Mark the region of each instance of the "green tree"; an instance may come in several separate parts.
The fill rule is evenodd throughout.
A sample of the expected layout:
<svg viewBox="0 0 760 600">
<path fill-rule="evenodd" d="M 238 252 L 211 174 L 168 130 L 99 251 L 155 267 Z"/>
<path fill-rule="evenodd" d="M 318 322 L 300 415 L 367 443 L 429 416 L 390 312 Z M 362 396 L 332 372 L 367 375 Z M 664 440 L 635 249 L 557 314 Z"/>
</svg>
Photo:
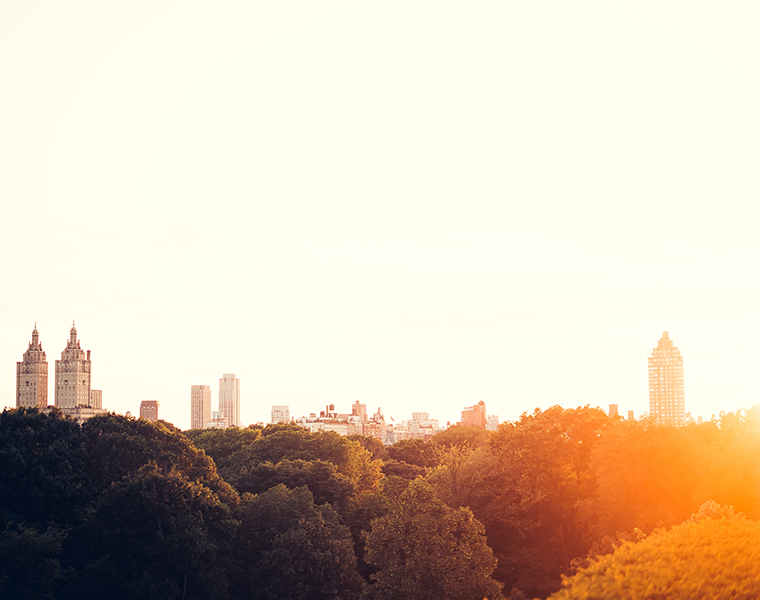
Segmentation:
<svg viewBox="0 0 760 600">
<path fill-rule="evenodd" d="M 697 522 L 689 522 L 673 527 L 670 531 L 659 530 L 638 543 L 627 542 L 570 578 L 564 578 L 562 589 L 551 596 L 551 600 L 652 600 L 656 599 L 689 600 L 696 598 L 708 598 L 716 600 L 752 599 L 760 597 L 760 523 L 737 517 L 717 520 L 708 517 Z"/>
<path fill-rule="evenodd" d="M 455 445 L 460 446 L 465 445 L 474 449 L 486 444 L 490 437 L 491 432 L 474 426 L 468 425 L 457 424 L 437 433 L 431 438 L 430 443 L 434 445 L 450 447 Z"/>
<path fill-rule="evenodd" d="M 370 453 L 373 460 L 379 459 L 384 460 L 388 458 L 388 454 L 386 449 L 382 442 L 378 439 L 373 437 L 369 437 L 357 434 L 347 435 L 347 439 L 351 441 L 357 442 Z"/>
<path fill-rule="evenodd" d="M 349 499 L 355 495 L 355 485 L 351 480 L 337 471 L 337 467 L 332 463 L 320 460 L 311 461 L 295 460 L 283 460 L 275 464 L 268 462 L 259 463 L 238 474 L 231 482 L 240 493 L 261 493 L 281 483 L 291 489 L 305 485 L 313 495 L 315 504 L 331 503 L 340 514 L 344 514 L 348 506 Z"/>
<path fill-rule="evenodd" d="M 435 446 L 420 439 L 406 439 L 397 442 L 387 448 L 389 458 L 398 461 L 424 468 L 432 467 L 438 464 L 438 458 Z"/>
<path fill-rule="evenodd" d="M 391 476 L 400 477 L 409 481 L 416 479 L 419 476 L 423 476 L 427 473 L 427 469 L 419 466 L 402 461 L 392 459 L 383 461 L 382 471 L 386 478 Z"/>
<path fill-rule="evenodd" d="M 586 406 L 570 410 L 556 405 L 544 411 L 537 409 L 531 414 L 524 413 L 517 422 L 503 424 L 490 436 L 488 448 L 493 458 L 478 457 L 484 466 L 480 468 L 473 505 L 476 516 L 485 524 L 491 544 L 499 560 L 499 567 L 495 576 L 509 586 L 515 586 L 537 596 L 546 596 L 559 587 L 561 573 L 569 572 L 574 557 L 584 556 L 597 534 L 594 494 L 596 487 L 596 478 L 591 461 L 592 452 L 611 420 L 603 411 Z"/>
<path fill-rule="evenodd" d="M 45 532 L 41 532 L 22 526 L 18 526 L 8 523 L 0 533 L 0 594 L 0 598 L 42 600 L 55 598 L 56 585 L 61 576 L 60 556 L 62 552 L 61 542 L 63 535 L 60 531 L 52 527 Z"/>
<path fill-rule="evenodd" d="M 760 518 L 760 404 L 749 409 L 720 414 L 720 418 L 708 424 L 704 424 L 698 429 L 714 428 L 707 444 L 703 442 L 704 452 L 697 471 L 698 483 L 695 493 L 695 501 L 712 498 L 719 503 L 731 505 L 738 511 L 754 519 Z"/>
<path fill-rule="evenodd" d="M 110 486 L 93 505 L 91 515 L 83 529 L 72 533 L 74 541 L 69 548 L 78 555 L 77 573 L 67 587 L 65 597 L 170 599 L 223 599 L 227 597 L 226 579 L 221 558 L 222 546 L 232 538 L 237 524 L 232 518 L 228 507 L 206 486 L 190 480 L 176 470 L 162 471 L 152 462 Z"/>
<path fill-rule="evenodd" d="M 64 417 L 56 409 L 45 415 L 36 409 L 19 408 L 3 411 L 0 417 L 0 528 L 10 521 L 43 531 L 50 525 L 68 527 L 80 521 L 82 510 L 94 495 L 94 491 L 88 481 L 87 474 L 88 455 L 86 439 L 76 421 Z"/>
<path fill-rule="evenodd" d="M 647 533 L 658 527 L 674 525 L 683 521 L 714 493 L 709 485 L 700 492 L 704 475 L 708 472 L 708 448 L 697 426 L 678 427 L 661 425 L 647 421 L 621 421 L 612 422 L 594 448 L 592 462 L 597 481 L 596 502 L 603 533 L 612 534 L 617 531 L 630 531 L 636 527 Z M 724 498 L 718 495 L 719 500 L 725 502 Z"/>
<path fill-rule="evenodd" d="M 247 448 L 261 438 L 262 428 L 255 426 L 242 429 L 237 427 L 232 427 L 220 429 L 202 429 L 190 430 L 184 433 L 195 446 L 213 458 L 219 472 L 223 475 L 227 472 L 233 470 L 235 457 L 238 452 Z"/>
<path fill-rule="evenodd" d="M 313 433 L 302 427 L 290 423 L 270 425 L 261 430 L 261 437 L 245 445 L 231 457 L 227 458 L 217 455 L 218 450 L 208 445 L 210 455 L 226 466 L 219 471 L 225 479 L 233 482 L 242 481 L 255 466 L 262 463 L 270 463 L 274 465 L 282 461 L 322 461 L 334 464 L 338 472 L 350 480 L 355 489 L 356 495 L 376 490 L 382 477 L 381 467 L 382 461 L 372 459 L 371 454 L 357 442 L 349 440 L 332 431 Z"/>
<path fill-rule="evenodd" d="M 246 494 L 234 514 L 242 523 L 233 541 L 235 566 L 233 570 L 232 584 L 233 598 L 246 599 L 262 599 L 357 600 L 361 587 L 361 579 L 355 569 L 356 564 L 348 528 L 340 524 L 336 512 L 328 505 L 316 506 L 306 486 L 290 490 L 283 485 L 278 485 L 257 496 Z"/>
<path fill-rule="evenodd" d="M 99 489 L 104 489 L 113 482 L 119 482 L 124 478 L 135 474 L 148 463 L 154 463 L 163 471 L 176 470 L 191 481 L 204 485 L 217 494 L 221 501 L 233 507 L 238 502 L 237 493 L 218 473 L 214 461 L 203 452 L 198 450 L 193 444 L 179 429 L 167 422 L 136 419 L 114 414 L 95 416 L 84 423 L 82 430 L 89 442 L 88 447 L 89 460 L 88 465 L 89 476 Z"/>
<path fill-rule="evenodd" d="M 466 508 L 452 509 L 437 498 L 431 485 L 422 478 L 412 482 L 401 495 L 398 504 L 385 516 L 372 520 L 371 531 L 366 534 L 367 561 L 380 569 L 371 577 L 375 582 L 372 588 L 373 596 L 379 600 L 407 597 L 419 600 L 476 600 L 501 597 L 500 585 L 490 577 L 497 563 L 486 543 L 483 527 Z"/>
</svg>

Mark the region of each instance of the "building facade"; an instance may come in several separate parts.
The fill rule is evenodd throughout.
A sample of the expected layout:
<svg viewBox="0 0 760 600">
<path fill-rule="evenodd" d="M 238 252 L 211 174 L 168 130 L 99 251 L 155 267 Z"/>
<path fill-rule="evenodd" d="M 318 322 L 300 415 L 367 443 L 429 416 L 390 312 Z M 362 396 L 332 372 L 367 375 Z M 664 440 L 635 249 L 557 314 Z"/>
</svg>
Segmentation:
<svg viewBox="0 0 760 600">
<path fill-rule="evenodd" d="M 231 426 L 241 426 L 240 409 L 240 380 L 233 374 L 224 374 L 219 383 L 219 411 Z"/>
<path fill-rule="evenodd" d="M 212 393 L 209 385 L 191 385 L 191 429 L 202 429 L 206 427 L 211 419 L 211 415 Z"/>
<path fill-rule="evenodd" d="M 32 335 L 32 339 L 27 350 L 23 355 L 22 361 L 17 363 L 16 407 L 22 407 L 43 409 L 47 406 L 48 390 L 48 365 L 45 354 L 39 341 L 39 334 L 35 323 Z"/>
<path fill-rule="evenodd" d="M 139 418 L 147 420 L 154 421 L 158 420 L 158 416 L 159 402 L 156 400 L 141 400 Z"/>
<path fill-rule="evenodd" d="M 84 352 L 77 337 L 76 325 L 73 323 L 70 333 L 70 337 L 65 348 L 61 354 L 61 359 L 55 361 L 55 406 L 63 410 L 68 409 L 74 409 L 78 407 L 90 407 L 91 379 L 91 370 L 90 351 Z"/>
<path fill-rule="evenodd" d="M 684 393 L 684 378 L 683 359 L 678 348 L 673 343 L 666 330 L 648 360 L 649 386 L 649 414 L 659 423 L 669 425 L 683 425 L 686 421 Z"/>
<path fill-rule="evenodd" d="M 466 407 L 461 413 L 461 422 L 466 425 L 474 426 L 482 429 L 486 429 L 486 424 L 487 420 L 486 415 L 486 404 L 481 400 L 479 403 L 470 407 Z"/>
<path fill-rule="evenodd" d="M 289 406 L 285 405 L 273 405 L 271 411 L 271 424 L 284 423 L 290 423 L 290 415 Z"/>
<path fill-rule="evenodd" d="M 98 390 L 92 389 L 90 393 L 90 404 L 93 409 L 102 409 L 102 390 Z"/>
</svg>

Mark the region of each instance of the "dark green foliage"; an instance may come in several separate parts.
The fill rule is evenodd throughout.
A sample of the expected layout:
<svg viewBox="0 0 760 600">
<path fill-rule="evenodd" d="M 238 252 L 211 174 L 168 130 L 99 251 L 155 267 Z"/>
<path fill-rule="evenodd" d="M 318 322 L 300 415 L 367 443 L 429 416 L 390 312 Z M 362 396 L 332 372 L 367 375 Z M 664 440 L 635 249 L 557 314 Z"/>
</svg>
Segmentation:
<svg viewBox="0 0 760 600">
<path fill-rule="evenodd" d="M 279 484 L 283 484 L 291 489 L 305 485 L 313 495 L 315 504 L 331 503 L 341 514 L 345 512 L 350 498 L 355 494 L 355 485 L 351 480 L 337 471 L 337 467 L 332 463 L 320 460 L 311 461 L 295 460 L 283 460 L 275 464 L 268 462 L 259 463 L 231 478 L 230 482 L 241 493 L 261 493 Z"/>
<path fill-rule="evenodd" d="M 77 523 L 81 515 L 81 510 L 89 501 L 93 493 L 87 478 L 88 453 L 86 439 L 75 421 L 65 418 L 55 409 L 49 414 L 40 413 L 35 409 L 5 410 L 0 416 L 0 527 L 10 520 L 43 530 L 54 523 L 64 527 Z"/>
<path fill-rule="evenodd" d="M 345 438 L 333 433 L 313 433 L 293 425 L 189 432 L 199 447 L 172 425 L 109 415 L 92 418 L 82 428 L 56 411 L 6 410 L 0 416 L 0 597 L 70 600 L 85 598 L 358 598 L 363 578 L 370 583 L 368 596 L 426 598 L 432 589 L 439 598 L 470 597 L 464 582 L 491 581 L 490 572 L 462 569 L 469 556 L 479 556 L 478 565 L 491 569 L 494 554 L 500 561 L 492 576 L 505 583 L 511 598 L 545 596 L 558 589 L 560 575 L 594 567 L 594 557 L 615 552 L 626 541 L 648 541 L 655 526 L 671 526 L 687 519 L 700 523 L 740 512 L 753 519 L 760 515 L 760 407 L 723 415 L 710 423 L 675 428 L 609 418 L 597 409 L 553 407 L 505 424 L 495 434 L 459 427 L 431 442 L 412 441 L 395 444 L 383 466 L 384 449 L 371 438 Z M 695 597 L 718 597 L 726 589 L 717 573 L 706 571 Z M 217 473 L 213 457 L 224 465 L 224 476 L 246 493 L 243 505 L 235 489 Z M 478 521 L 483 522 L 493 554 L 488 550 Z M 368 532 L 373 545 L 366 554 L 363 532 Z M 719 552 L 735 557 L 735 550 L 720 545 Z M 602 569 L 617 573 L 614 560 Z M 681 552 L 666 543 L 668 556 Z M 494 595 L 492 586 L 477 592 Z M 731 558 L 743 570 L 748 564 Z M 592 577 L 602 581 L 602 570 Z"/>
<path fill-rule="evenodd" d="M 426 468 L 400 461 L 391 459 L 384 461 L 382 469 L 383 473 L 386 477 L 394 476 L 409 480 L 410 481 L 419 476 L 424 476 L 427 472 Z"/>
<path fill-rule="evenodd" d="M 61 578 L 60 557 L 62 553 L 61 541 L 63 534 L 53 527 L 44 532 L 8 523 L 0 533 L 0 598 L 47 600 L 55 598 L 54 591 L 57 581 Z"/>
<path fill-rule="evenodd" d="M 245 495 L 234 515 L 242 522 L 233 543 L 236 548 L 233 576 L 233 598 L 246 599 L 265 599 L 356 600 L 361 588 L 361 579 L 355 570 L 355 561 L 349 529 L 339 523 L 337 515 L 329 505 L 315 506 L 310 492 L 305 487 L 289 490 L 283 485 L 279 485 L 258 496 Z"/>
<path fill-rule="evenodd" d="M 249 427 L 243 429 L 236 427 L 222 429 L 198 429 L 185 432 L 186 436 L 192 441 L 196 448 L 204 451 L 213 458 L 219 472 L 223 473 L 233 470 L 237 453 L 255 443 L 261 436 L 261 427 Z"/>
<path fill-rule="evenodd" d="M 372 520 L 371 531 L 366 534 L 367 561 L 380 568 L 373 576 L 372 597 L 378 600 L 394 600 L 400 596 L 422 600 L 480 600 L 484 598 L 501 598 L 500 585 L 490 577 L 497 563 L 487 545 L 483 527 L 466 508 L 452 509 L 437 498 L 432 487 L 421 478 L 410 483 L 388 515 Z"/>
<path fill-rule="evenodd" d="M 432 467 L 439 463 L 435 445 L 424 441 L 420 439 L 405 439 L 387 447 L 388 454 L 391 459 L 424 468 Z"/>
<path fill-rule="evenodd" d="M 342 497 L 345 485 L 351 486 L 351 495 L 364 493 L 376 489 L 382 476 L 380 460 L 372 460 L 370 453 L 359 444 L 333 432 L 313 432 L 291 423 L 270 425 L 262 429 L 239 430 L 232 434 L 237 442 L 228 444 L 224 442 L 227 435 L 219 430 L 208 431 L 196 436 L 196 440 L 219 465 L 219 474 L 234 485 L 242 485 L 248 490 L 261 490 L 262 481 L 268 479 L 273 485 L 281 482 L 292 487 L 299 477 L 304 477 L 304 484 L 310 484 L 318 498 Z M 308 462 L 333 464 L 342 478 L 332 477 L 333 481 L 319 489 L 314 478 L 308 473 L 321 470 L 324 474 L 329 474 L 324 466 L 306 467 Z M 278 482 L 272 473 L 278 469 L 285 479 Z M 231 457 L 224 452 L 239 447 Z"/>
<path fill-rule="evenodd" d="M 199 451 L 179 429 L 163 421 L 151 421 L 129 418 L 113 414 L 95 416 L 84 423 L 82 430 L 89 442 L 89 474 L 93 481 L 101 488 L 136 473 L 147 464 L 154 463 L 162 470 L 176 469 L 192 480 L 197 481 L 213 490 L 223 502 L 233 505 L 237 502 L 237 495 L 233 488 L 220 477 L 213 461 L 204 453 Z"/>
<path fill-rule="evenodd" d="M 236 525 L 228 508 L 205 486 L 192 481 L 177 471 L 162 472 L 151 462 L 132 476 L 110 486 L 92 507 L 92 513 L 85 527 L 77 537 L 83 566 L 71 585 L 71 598 L 83 592 L 85 597 L 132 598 L 160 599 L 167 598 L 227 598 L 226 579 L 219 556 L 221 546 L 233 535 Z"/>
<path fill-rule="evenodd" d="M 369 437 L 357 434 L 347 435 L 347 439 L 351 441 L 357 442 L 365 449 L 369 452 L 373 460 L 379 459 L 384 460 L 388 458 L 388 454 L 386 449 L 382 442 L 378 439 L 373 437 Z"/>
</svg>

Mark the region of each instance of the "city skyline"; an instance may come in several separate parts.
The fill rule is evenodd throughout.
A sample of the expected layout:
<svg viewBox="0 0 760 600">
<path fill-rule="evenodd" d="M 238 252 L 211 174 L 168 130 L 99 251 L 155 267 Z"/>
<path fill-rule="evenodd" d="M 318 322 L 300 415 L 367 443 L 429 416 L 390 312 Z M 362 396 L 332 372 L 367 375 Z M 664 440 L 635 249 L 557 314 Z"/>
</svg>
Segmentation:
<svg viewBox="0 0 760 600">
<path fill-rule="evenodd" d="M 228 2 L 222 7 L 140 0 L 126 3 L 0 2 L 0 251 L 6 259 L 0 301 L 0 405 L 15 406 L 15 372 L 36 320 L 47 358 L 58 357 L 74 318 L 85 347 L 92 350 L 93 384 L 101 390 L 104 409 L 137 414 L 141 400 L 158 399 L 162 416 L 184 429 L 190 427 L 189 388 L 233 372 L 241 382 L 241 422 L 268 422 L 272 405 L 288 405 L 296 418 L 328 403 L 347 408 L 356 400 L 397 420 L 425 410 L 443 423 L 459 421 L 462 409 L 482 401 L 504 421 L 549 405 L 619 407 L 622 415 L 648 411 L 648 359 L 654 342 L 665 329 L 677 341 L 687 367 L 687 411 L 705 418 L 760 402 L 755 366 L 760 363 L 760 290 L 753 276 L 760 258 L 756 229 L 760 86 L 756 78 L 760 5 L 749 3 L 521 4 L 486 1 L 475 6 L 434 2 L 365 4 Z"/>
<path fill-rule="evenodd" d="M 648 411 L 637 414 L 633 408 L 622 409 L 630 417 L 653 416 L 663 423 L 680 425 L 688 421 L 684 403 L 684 377 L 683 358 L 666 331 L 648 358 Z M 280 422 L 283 408 L 290 416 L 289 405 L 271 405 L 270 421 L 263 420 L 244 422 L 241 416 L 240 378 L 228 373 L 219 378 L 217 411 L 212 411 L 210 385 L 191 385 L 189 408 L 190 426 L 183 429 L 217 426 L 245 426 L 256 423 Z M 54 405 L 66 409 L 76 406 L 102 409 L 102 390 L 91 390 L 90 374 L 91 370 L 90 351 L 83 352 L 74 322 L 60 360 L 56 360 Z M 32 406 L 47 395 L 47 367 L 46 354 L 42 348 L 36 321 L 28 347 L 16 369 L 16 406 Z M 476 404 L 462 409 L 460 419 L 447 421 L 451 424 L 459 422 L 485 428 L 492 418 L 497 422 L 517 420 L 517 415 L 501 419 L 491 411 L 487 412 L 483 400 Z M 83 394 L 73 391 L 78 385 L 70 385 L 62 378 L 70 373 L 76 372 L 87 392 L 85 400 L 72 404 L 70 396 L 85 398 Z M 141 419 L 144 412 L 143 407 L 150 405 L 149 411 L 151 415 L 157 414 L 159 401 L 154 400 L 141 400 L 139 410 Z M 313 406 L 301 414 L 291 416 L 296 420 L 318 412 Z M 605 408 L 600 405 L 596 407 L 618 414 L 619 406 L 613 402 Z M 362 406 L 366 413 L 366 403 L 355 400 L 352 406 Z M 703 415 L 692 415 L 689 410 L 690 419 L 698 421 Z M 415 414 L 429 414 L 429 410 L 417 413 L 412 411 L 412 420 Z M 167 416 L 161 416 L 165 420 L 178 424 Z M 342 412 L 340 405 L 335 413 Z M 378 405 L 378 411 L 382 411 L 382 405 Z M 396 419 L 389 415 L 391 423 Z M 406 420 L 402 416 L 398 422 Z"/>
</svg>

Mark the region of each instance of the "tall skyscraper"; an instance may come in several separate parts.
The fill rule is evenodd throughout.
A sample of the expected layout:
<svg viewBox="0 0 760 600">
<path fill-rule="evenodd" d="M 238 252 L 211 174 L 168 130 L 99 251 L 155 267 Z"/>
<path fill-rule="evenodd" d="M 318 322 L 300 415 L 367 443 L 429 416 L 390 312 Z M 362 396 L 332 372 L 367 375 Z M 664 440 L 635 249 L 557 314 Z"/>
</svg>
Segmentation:
<svg viewBox="0 0 760 600">
<path fill-rule="evenodd" d="M 77 330 L 73 323 L 70 333 L 70 337 L 61 355 L 61 360 L 56 360 L 55 367 L 56 388 L 55 393 L 55 405 L 62 409 L 71 409 L 79 407 L 90 407 L 91 377 L 91 370 L 90 351 L 83 351 L 77 338 Z"/>
<path fill-rule="evenodd" d="M 649 382 L 649 408 L 650 416 L 655 418 L 660 424 L 675 425 L 683 425 L 686 421 L 684 394 L 684 382 L 683 359 L 678 349 L 665 331 L 648 360 Z"/>
<path fill-rule="evenodd" d="M 212 395 L 210 385 L 191 385 L 191 429 L 201 429 L 206 428 L 211 420 L 211 411 Z"/>
<path fill-rule="evenodd" d="M 240 380 L 233 374 L 224 374 L 219 383 L 219 411 L 228 421 L 230 426 L 241 426 L 240 411 Z"/>
<path fill-rule="evenodd" d="M 43 408 L 47 407 L 48 389 L 48 365 L 45 354 L 39 341 L 39 334 L 35 323 L 32 335 L 32 339 L 27 350 L 23 355 L 22 362 L 17 362 L 17 386 L 16 395 L 17 407 L 32 407 Z"/>
</svg>

